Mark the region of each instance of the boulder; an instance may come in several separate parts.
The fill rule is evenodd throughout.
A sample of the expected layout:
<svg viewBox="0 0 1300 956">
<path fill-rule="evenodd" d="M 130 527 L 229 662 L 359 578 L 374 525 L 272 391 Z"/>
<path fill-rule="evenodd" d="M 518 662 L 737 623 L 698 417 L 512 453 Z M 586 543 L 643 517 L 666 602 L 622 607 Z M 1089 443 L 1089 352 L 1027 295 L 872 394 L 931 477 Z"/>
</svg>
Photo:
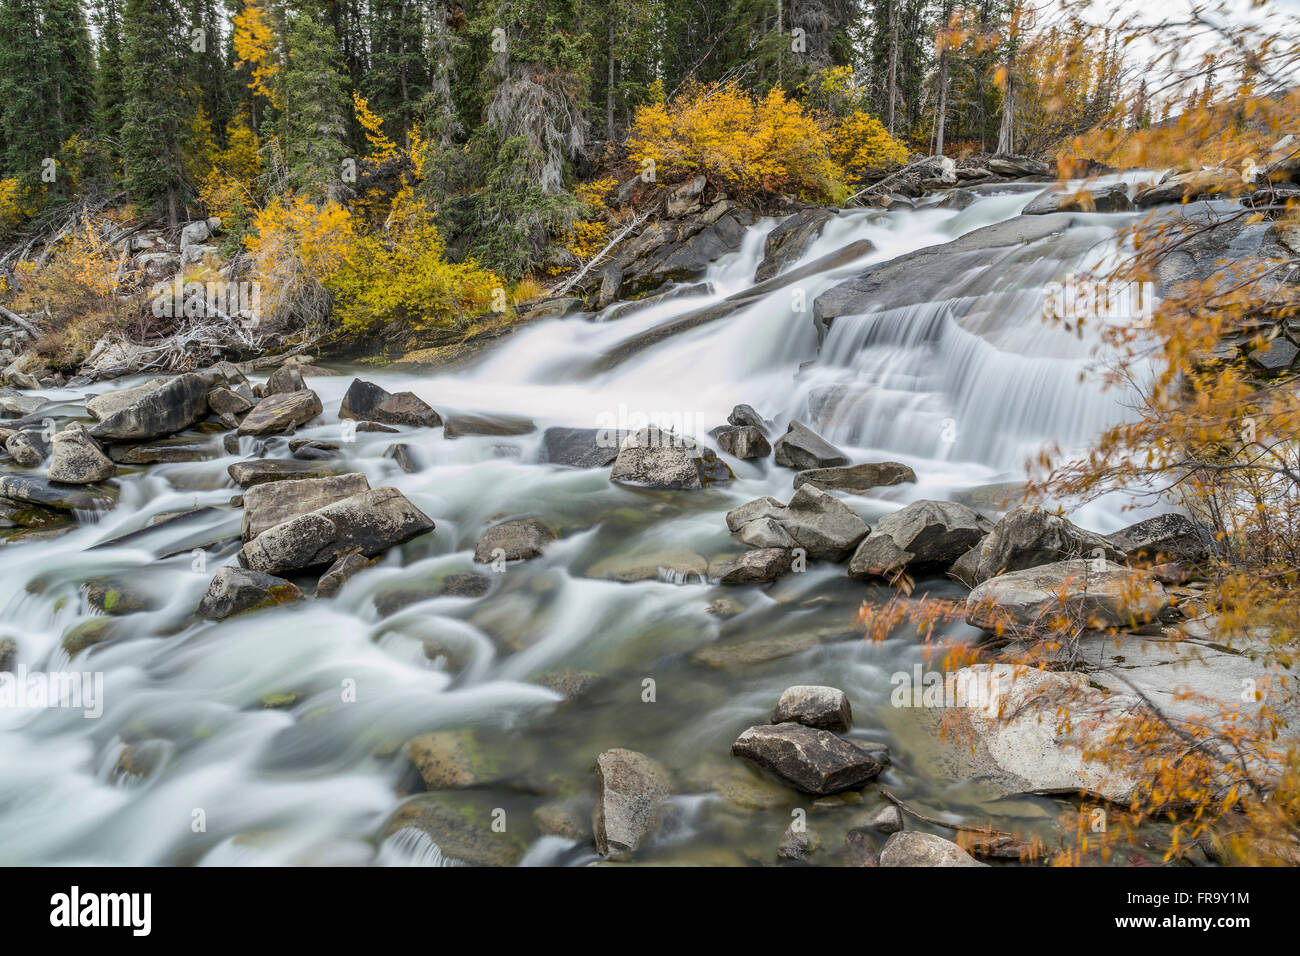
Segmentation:
<svg viewBox="0 0 1300 956">
<path fill-rule="evenodd" d="M 77 422 L 67 426 L 54 437 L 51 463 L 46 476 L 52 481 L 69 484 L 88 484 L 107 480 L 116 474 L 117 468 L 113 461 L 108 458 L 86 428 Z"/>
<path fill-rule="evenodd" d="M 913 469 L 901 463 L 885 461 L 848 466 L 812 469 L 798 472 L 793 480 L 795 489 L 807 484 L 826 490 L 834 490 L 857 494 L 863 493 L 877 487 L 890 486 L 902 483 L 915 483 L 917 479 Z"/>
<path fill-rule="evenodd" d="M 793 420 L 789 425 L 786 434 L 777 439 L 774 446 L 776 464 L 801 471 L 848 465 L 849 461 L 846 455 L 801 422 Z"/>
<path fill-rule="evenodd" d="M 804 860 L 821 849 L 822 843 L 820 837 L 813 831 L 792 821 L 784 833 L 778 847 L 777 854 L 779 858 L 793 860 Z"/>
<path fill-rule="evenodd" d="M 794 722 L 805 726 L 833 731 L 845 732 L 850 729 L 852 720 L 851 708 L 847 697 L 841 689 L 814 685 L 797 685 L 788 688 L 783 692 L 772 714 L 771 722 L 775 724 Z"/>
<path fill-rule="evenodd" d="M 434 529 L 434 523 L 396 489 L 382 487 L 354 495 L 275 525 L 245 544 L 239 553 L 240 565 L 264 573 L 277 574 L 330 564 L 343 554 L 354 550 L 371 557 Z"/>
<path fill-rule="evenodd" d="M 700 490 L 708 483 L 732 478 L 730 469 L 716 460 L 716 454 L 691 439 L 650 425 L 630 435 L 623 441 L 611 470 L 610 481 L 621 484 L 657 489 Z"/>
<path fill-rule="evenodd" d="M 389 425 L 404 425 L 428 427 L 442 426 L 442 418 L 426 403 L 412 392 L 389 393 L 381 387 L 358 378 L 353 380 L 340 406 L 339 418 L 374 422 Z"/>
<path fill-rule="evenodd" d="M 848 575 L 853 578 L 889 577 L 901 570 L 913 573 L 919 570 L 948 568 L 983 538 L 992 526 L 988 520 L 966 506 L 950 502 L 921 500 L 880 519 L 873 530 L 858 547 L 848 565 Z"/>
<path fill-rule="evenodd" d="M 606 858 L 623 860 L 629 858 L 654 835 L 661 822 L 664 806 L 672 792 L 670 774 L 662 765 L 643 754 L 629 750 L 616 748 L 602 752 L 596 760 L 597 793 L 593 815 L 593 830 L 597 851 Z"/>
<path fill-rule="evenodd" d="M 734 407 L 728 417 L 728 423 L 733 426 L 742 427 L 752 427 L 767 435 L 767 423 L 753 407 L 747 404 L 739 404 Z"/>
<path fill-rule="evenodd" d="M 100 419 L 90 430 L 90 435 L 100 441 L 113 442 L 146 441 L 183 430 L 203 418 L 208 411 L 207 398 L 209 387 L 203 376 L 194 372 L 163 380 L 161 385 L 147 385 L 128 390 L 131 394 L 104 401 L 93 399 L 87 405 L 94 415 L 97 408 Z"/>
<path fill-rule="evenodd" d="M 392 459 L 404 473 L 410 474 L 417 473 L 420 469 L 416 451 L 409 445 L 405 443 L 396 443 L 385 448 L 384 457 Z M 299 456 L 299 452 L 294 452 L 295 456 Z M 326 457 L 334 457 L 330 455 Z"/>
<path fill-rule="evenodd" d="M 1214 547 L 1213 533 L 1207 528 L 1180 514 L 1168 513 L 1140 521 L 1108 536 L 1109 540 L 1125 555 L 1131 565 L 1173 562 L 1195 565 L 1208 559 Z"/>
<path fill-rule="evenodd" d="M 1187 202 L 1215 196 L 1226 198 L 1240 193 L 1246 187 L 1237 171 L 1225 168 L 1208 168 L 1189 172 L 1168 174 L 1156 184 L 1144 184 L 1139 186 L 1134 197 L 1134 205 L 1139 208 L 1147 208 L 1158 204 Z"/>
<path fill-rule="evenodd" d="M 977 570 L 977 580 L 984 581 L 1002 572 L 1020 570 L 1072 558 L 1090 558 L 1121 562 L 1125 560 L 1124 553 L 1103 536 L 1078 527 L 1067 519 L 1032 505 L 1021 505 L 1007 512 L 993 527 L 983 546 Z"/>
<path fill-rule="evenodd" d="M 665 217 L 672 219 L 681 217 L 700 210 L 702 202 L 702 197 L 707 181 L 705 176 L 700 175 L 668 192 L 665 198 L 664 213 Z"/>
<path fill-rule="evenodd" d="M 598 429 L 559 427 L 551 427 L 544 431 L 542 439 L 542 458 L 544 462 L 583 468 L 599 468 L 612 464 L 617 457 L 622 443 L 628 436 L 629 432 L 613 429 Z"/>
<path fill-rule="evenodd" d="M 22 429 L 11 434 L 5 441 L 5 449 L 19 466 L 29 468 L 38 466 L 51 452 L 51 445 L 46 439 L 43 429 L 36 427 Z"/>
<path fill-rule="evenodd" d="M 285 364 L 274 371 L 268 378 L 264 387 L 263 396 L 266 397 L 306 390 L 307 386 L 301 372 L 295 365 Z"/>
<path fill-rule="evenodd" d="M 814 240 L 820 236 L 827 222 L 834 218 L 835 210 L 815 207 L 802 210 L 786 218 L 767 234 L 764 247 L 764 256 L 755 273 L 754 282 L 760 282 L 775 276 L 785 267 L 800 259 Z"/>
<path fill-rule="evenodd" d="M 883 867 L 977 867 L 988 865 L 977 860 L 955 843 L 931 834 L 911 831 L 892 834 L 881 851 L 879 865 Z"/>
<path fill-rule="evenodd" d="M 322 414 L 323 408 L 320 400 L 316 393 L 308 388 L 297 391 L 273 395 L 264 398 L 246 414 L 238 428 L 238 435 L 262 435 L 283 433 L 291 430 Z"/>
<path fill-rule="evenodd" d="M 713 433 L 720 449 L 724 452 L 742 460 L 747 460 L 768 457 L 772 452 L 772 447 L 762 430 L 750 425 L 722 427 Z"/>
<path fill-rule="evenodd" d="M 1049 170 L 1046 164 L 1042 161 L 1025 156 L 1018 156 L 1007 154 L 1001 154 L 988 157 L 984 164 L 992 173 L 1009 177 L 1040 176 L 1048 174 Z"/>
<path fill-rule="evenodd" d="M 207 220 L 199 220 L 188 224 L 181 229 L 180 247 L 183 251 L 194 245 L 204 243 L 211 235 Z"/>
<path fill-rule="evenodd" d="M 792 556 L 790 550 L 783 548 L 762 548 L 748 551 L 737 557 L 723 560 L 710 565 L 709 572 L 720 584 L 729 585 L 764 584 L 773 581 L 792 570 Z"/>
<path fill-rule="evenodd" d="M 218 386 L 210 391 L 207 396 L 208 408 L 227 424 L 234 422 L 236 428 L 240 417 L 252 409 L 255 403 L 243 395 L 224 386 Z"/>
<path fill-rule="evenodd" d="M 1169 605 L 1169 599 L 1163 588 L 1148 574 L 1105 561 L 1072 559 L 1002 574 L 981 582 L 968 597 L 966 607 L 967 624 L 992 631 L 1001 623 L 1047 626 L 1053 619 L 1067 617 L 1083 621 L 1091 630 L 1113 627 L 1133 629 L 1158 620 L 1159 616 Z"/>
<path fill-rule="evenodd" d="M 1105 186 L 1092 186 L 1074 190 L 1052 187 L 1045 190 L 1031 201 L 1023 210 L 1023 215 L 1040 215 L 1061 212 L 1116 212 L 1133 210 L 1134 206 L 1124 183 L 1116 183 Z"/>
<path fill-rule="evenodd" d="M 728 513 L 727 522 L 729 529 L 743 542 L 757 548 L 803 548 L 812 559 L 838 561 L 846 558 L 871 530 L 864 520 L 838 498 L 812 485 L 806 485 L 795 492 L 787 506 L 769 497 L 760 498 Z"/>
<path fill-rule="evenodd" d="M 289 441 L 289 448 L 292 456 L 300 460 L 329 460 L 339 457 L 340 446 L 332 442 L 316 439 L 295 438 Z"/>
<path fill-rule="evenodd" d="M 530 419 L 518 416 L 480 414 L 482 415 L 459 415 L 447 420 L 443 436 L 449 439 L 465 436 L 481 435 L 494 436 L 514 436 L 528 434 L 536 430 L 536 424 Z"/>
<path fill-rule="evenodd" d="M 62 511 L 81 511 L 96 512 L 110 509 L 116 504 L 116 493 L 108 489 L 91 486 L 67 485 L 58 484 L 41 477 L 12 474 L 0 474 L 0 498 Z"/>
<path fill-rule="evenodd" d="M 546 545 L 554 540 L 554 535 L 548 526 L 536 518 L 523 518 L 504 522 L 488 529 L 475 545 L 474 562 L 489 563 L 499 559 L 510 560 L 525 560 L 540 556 Z"/>
<path fill-rule="evenodd" d="M 258 459 L 258 460 L 235 462 L 227 467 L 227 471 L 233 481 L 242 487 L 247 488 L 267 483 L 288 480 L 335 475 L 339 473 L 339 467 L 320 462 L 307 462 L 294 459 Z"/>
<path fill-rule="evenodd" d="M 250 541 L 266 530 L 280 523 L 321 508 L 370 489 L 366 475 L 359 473 L 349 473 L 344 475 L 284 480 L 253 485 L 244 493 L 241 534 L 243 541 Z"/>
<path fill-rule="evenodd" d="M 7 386 L 0 386 L 0 415 L 21 418 L 32 414 L 46 404 L 47 400 L 43 398 L 34 396 L 27 396 L 15 389 Z"/>
<path fill-rule="evenodd" d="M 452 804 L 445 794 L 422 794 L 405 803 L 395 811 L 385 831 L 385 837 L 418 833 L 438 848 L 437 860 L 454 861 L 471 866 L 513 867 L 518 864 L 526 849 L 513 830 L 501 831 L 493 828 L 491 814 L 476 806 Z"/>
<path fill-rule="evenodd" d="M 210 620 L 220 620 L 248 611 L 278 606 L 302 600 L 304 596 L 300 589 L 290 582 L 272 575 L 234 567 L 222 567 L 216 572 L 198 608 L 198 616 Z"/>
<path fill-rule="evenodd" d="M 751 727 L 743 732 L 732 745 L 731 754 L 742 757 L 771 772 L 796 789 L 809 794 L 826 795 L 861 788 L 879 775 L 884 768 L 868 752 L 826 730 L 809 727 L 796 723 L 789 722 Z"/>
<path fill-rule="evenodd" d="M 1099 689 L 1087 673 L 1050 671 L 1002 663 L 974 665 L 951 674 L 955 685 L 980 689 L 961 706 L 948 709 L 955 721 L 946 732 L 954 743 L 945 749 L 951 762 L 949 772 L 960 778 L 978 779 L 998 795 L 1021 793 L 1060 794 L 1072 797 L 1083 792 L 1116 803 L 1126 803 L 1134 792 L 1134 779 L 1097 761 L 1084 759 L 1084 748 L 1104 746 L 1122 718 L 1139 704 L 1137 696 Z M 1069 712 L 1068 728 L 1062 722 L 1062 711 Z"/>
<path fill-rule="evenodd" d="M 319 598 L 331 598 L 337 595 L 347 581 L 358 573 L 372 566 L 375 562 L 357 553 L 353 552 L 339 557 L 318 580 L 315 596 Z"/>
</svg>

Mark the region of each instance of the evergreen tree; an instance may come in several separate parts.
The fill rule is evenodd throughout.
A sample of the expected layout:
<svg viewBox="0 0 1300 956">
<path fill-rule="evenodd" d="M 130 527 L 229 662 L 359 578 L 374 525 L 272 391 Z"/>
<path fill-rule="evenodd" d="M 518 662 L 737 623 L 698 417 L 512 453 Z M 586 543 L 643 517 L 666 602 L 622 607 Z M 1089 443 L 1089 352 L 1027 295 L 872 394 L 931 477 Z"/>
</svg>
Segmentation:
<svg viewBox="0 0 1300 956">
<path fill-rule="evenodd" d="M 344 159 L 349 156 L 348 139 L 349 111 L 342 58 L 333 29 L 325 23 L 319 23 L 308 13 L 300 13 L 294 20 L 288 36 L 288 52 L 281 85 L 284 97 L 283 152 L 291 185 L 312 195 L 340 199 L 344 191 Z"/>
<path fill-rule="evenodd" d="M 100 138 L 109 141 L 115 154 L 121 154 L 117 146 L 123 123 L 125 93 L 122 58 L 123 54 L 121 12 L 121 0 L 97 0 L 91 15 L 95 28 L 97 41 L 96 56 L 96 94 L 95 127 Z"/>
<path fill-rule="evenodd" d="M 123 127 L 123 148 L 128 188 L 136 201 L 147 206 L 161 206 L 166 210 L 169 223 L 174 226 L 178 220 L 185 189 L 182 147 L 185 131 L 189 130 L 191 114 L 184 92 L 187 43 L 183 17 L 176 0 L 126 0 L 122 12 L 124 92 Z"/>
<path fill-rule="evenodd" d="M 57 114 L 51 107 L 58 94 L 53 80 L 50 50 L 43 33 L 40 0 L 0 0 L 0 135 L 3 139 L 3 160 L 5 177 L 17 177 L 24 189 L 30 190 L 50 181 L 53 170 L 52 164 L 60 144 Z"/>
</svg>

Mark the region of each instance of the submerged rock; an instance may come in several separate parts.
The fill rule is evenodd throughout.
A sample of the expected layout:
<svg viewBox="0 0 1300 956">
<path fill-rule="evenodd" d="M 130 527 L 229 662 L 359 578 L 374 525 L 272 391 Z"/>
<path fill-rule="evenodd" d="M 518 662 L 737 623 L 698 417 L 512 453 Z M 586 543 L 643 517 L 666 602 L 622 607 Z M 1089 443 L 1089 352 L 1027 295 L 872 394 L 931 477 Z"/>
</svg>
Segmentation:
<svg viewBox="0 0 1300 956">
<path fill-rule="evenodd" d="M 198 616 L 211 620 L 221 620 L 244 612 L 278 606 L 302 600 L 304 596 L 300 589 L 290 582 L 276 576 L 234 567 L 222 567 L 216 572 L 198 608 Z"/>
<path fill-rule="evenodd" d="M 358 573 L 372 566 L 374 562 L 355 552 L 340 556 L 318 580 L 315 597 L 320 598 L 331 598 L 337 595 L 347 581 Z"/>
<path fill-rule="evenodd" d="M 828 731 L 789 722 L 780 724 L 754 726 L 743 732 L 732 745 L 731 751 L 733 755 L 742 757 L 773 773 L 798 790 L 809 794 L 827 795 L 860 788 L 878 776 L 883 768 L 868 752 Z"/>
<path fill-rule="evenodd" d="M 558 427 L 551 427 L 544 431 L 542 439 L 542 458 L 544 462 L 583 468 L 599 468 L 612 464 L 618 456 L 623 440 L 627 438 L 629 433 L 623 430 Z"/>
<path fill-rule="evenodd" d="M 514 867 L 526 852 L 523 841 L 511 831 L 503 831 L 493 828 L 491 817 L 472 804 L 457 804 L 443 795 L 428 794 L 414 797 L 395 811 L 384 833 L 389 838 L 407 831 L 420 832 L 437 846 L 442 858 L 474 866 Z"/>
<path fill-rule="evenodd" d="M 62 511 L 83 511 L 94 512 L 108 510 L 116 504 L 116 492 L 108 488 L 85 485 L 70 485 L 53 483 L 44 478 L 26 475 L 2 474 L 0 478 L 0 498 L 51 508 Z"/>
<path fill-rule="evenodd" d="M 597 793 L 593 818 L 593 829 L 597 851 L 603 856 L 614 859 L 628 859 L 653 836 L 660 824 L 664 805 L 671 795 L 671 775 L 662 765 L 643 754 L 629 750 L 616 748 L 602 752 L 596 760 Z"/>
<path fill-rule="evenodd" d="M 793 479 L 796 490 L 807 483 L 824 490 L 833 490 L 851 493 L 862 493 L 877 487 L 890 486 L 902 483 L 915 483 L 917 479 L 913 469 L 901 463 L 887 461 L 867 463 L 851 466 L 811 469 L 798 472 Z"/>
<path fill-rule="evenodd" d="M 507 521 L 488 529 L 475 545 L 474 561 L 480 563 L 490 563 L 496 560 L 524 560 L 541 556 L 546 545 L 554 540 L 554 535 L 546 524 L 534 517 Z"/>
</svg>

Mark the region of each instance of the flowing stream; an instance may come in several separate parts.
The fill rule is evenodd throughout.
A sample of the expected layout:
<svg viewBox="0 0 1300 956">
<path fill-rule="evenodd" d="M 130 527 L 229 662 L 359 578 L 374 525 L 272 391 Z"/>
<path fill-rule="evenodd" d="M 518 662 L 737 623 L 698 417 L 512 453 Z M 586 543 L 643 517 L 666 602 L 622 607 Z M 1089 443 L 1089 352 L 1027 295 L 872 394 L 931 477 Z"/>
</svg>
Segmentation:
<svg viewBox="0 0 1300 956">
<path fill-rule="evenodd" d="M 740 402 L 774 420 L 773 439 L 796 417 L 847 451 L 852 461 L 898 460 L 912 466 L 920 480 L 845 499 L 870 522 L 916 498 L 958 498 L 986 507 L 987 490 L 1022 479 L 1025 458 L 1048 442 L 1076 448 L 1126 412 L 1117 396 L 1081 379 L 1095 344 L 1040 320 L 1045 282 L 1117 254 L 1112 234 L 1133 217 L 1105 214 L 981 271 L 953 272 L 939 301 L 836 319 L 820 348 L 810 310 L 817 295 L 863 268 L 1018 215 L 1033 191 L 988 192 L 965 210 L 844 211 L 800 259 L 805 264 L 863 238 L 877 247 L 868 257 L 799 282 L 804 312 L 785 287 L 727 318 L 663 340 L 600 372 L 596 360 L 627 339 L 751 286 L 773 219 L 753 227 L 739 252 L 714 265 L 708 292 L 636 309 L 539 321 L 505 338 L 468 371 L 401 376 L 370 365 L 310 379 L 326 414 L 297 436 L 340 441 L 337 407 L 354 373 L 394 391 L 411 389 L 444 414 L 524 415 L 539 426 L 527 435 L 444 437 L 442 429 L 360 434 L 343 443 L 343 467 L 400 489 L 438 525 L 350 581 L 338 597 L 211 623 L 192 618 L 215 568 L 235 559 L 239 520 L 219 435 L 209 435 L 211 460 L 121 469 L 119 506 L 63 536 L 0 546 L 0 635 L 17 643 L 17 660 L 32 671 L 102 674 L 102 716 L 70 708 L 0 709 L 0 864 L 427 864 L 447 861 L 430 840 L 409 830 L 383 839 L 389 815 L 422 784 L 400 748 L 407 738 L 435 729 L 477 728 L 492 745 L 496 776 L 454 795 L 470 812 L 501 813 L 527 864 L 584 864 L 596 858 L 589 842 L 539 834 L 530 813 L 549 799 L 590 789 L 594 756 L 609 746 L 643 750 L 676 773 L 675 810 L 646 859 L 717 864 L 770 864 L 792 811 L 851 814 L 850 801 L 819 801 L 774 786 L 728 755 L 730 743 L 744 727 L 765 721 L 785 686 L 826 683 L 846 690 L 855 711 L 850 740 L 888 743 L 894 760 L 881 783 L 952 819 L 1050 828 L 1057 806 L 1045 798 L 997 799 L 946 772 L 931 735 L 890 705 L 890 675 L 922 660 L 912 636 L 867 644 L 854 622 L 860 602 L 886 599 L 886 589 L 846 579 L 842 565 L 817 563 L 766 588 L 716 588 L 691 571 L 691 560 L 739 551 L 722 520 L 726 511 L 763 494 L 788 499 L 793 473 L 771 462 L 730 461 L 736 480 L 701 492 L 652 492 L 611 485 L 607 469 L 581 470 L 539 463 L 542 428 L 636 425 L 647 417 L 703 438 Z M 472 562 L 473 544 L 494 518 L 539 516 L 562 535 L 540 558 L 495 570 Z M 81 593 L 84 581 L 104 574 L 127 580 L 149 598 L 146 610 L 111 618 L 112 637 L 69 660 L 62 637 L 96 617 Z M 446 575 L 471 571 L 492 579 L 486 597 L 433 596 Z M 603 568 L 667 554 L 657 579 L 610 581 Z M 1104 532 L 1134 519 L 1103 501 L 1075 519 Z M 165 515 L 212 506 L 190 520 L 100 547 Z M 554 674 L 596 678 L 571 701 L 541 681 Z M 717 651 L 745 644 L 779 648 L 768 660 L 734 661 Z M 384 452 L 395 440 L 409 444 L 421 468 L 407 475 Z M 382 617 L 375 599 L 415 591 L 422 598 Z M 147 775 L 124 774 L 119 765 L 126 746 Z M 957 585 L 934 578 L 921 589 L 959 595 Z M 709 612 L 720 597 L 738 603 L 734 617 Z M 79 402 L 81 393 L 53 391 L 50 399 Z M 288 456 L 281 439 L 266 454 Z"/>
</svg>

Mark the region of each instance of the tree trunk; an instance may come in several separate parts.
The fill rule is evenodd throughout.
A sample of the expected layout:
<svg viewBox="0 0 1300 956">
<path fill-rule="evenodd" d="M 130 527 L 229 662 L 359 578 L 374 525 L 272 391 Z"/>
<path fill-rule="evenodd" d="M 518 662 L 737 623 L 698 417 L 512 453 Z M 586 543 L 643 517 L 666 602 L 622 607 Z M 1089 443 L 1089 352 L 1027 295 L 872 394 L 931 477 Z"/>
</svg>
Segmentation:
<svg viewBox="0 0 1300 956">
<path fill-rule="evenodd" d="M 1002 116 L 996 152 L 1000 154 L 1012 154 L 1014 150 L 1014 123 L 1015 93 L 1014 82 L 1011 71 L 1010 62 L 1008 62 L 1006 84 L 1002 106 Z"/>
<path fill-rule="evenodd" d="M 938 68 L 938 98 L 935 145 L 935 155 L 943 155 L 944 145 L 947 104 L 947 52 L 946 48 L 940 53 Z"/>
</svg>

